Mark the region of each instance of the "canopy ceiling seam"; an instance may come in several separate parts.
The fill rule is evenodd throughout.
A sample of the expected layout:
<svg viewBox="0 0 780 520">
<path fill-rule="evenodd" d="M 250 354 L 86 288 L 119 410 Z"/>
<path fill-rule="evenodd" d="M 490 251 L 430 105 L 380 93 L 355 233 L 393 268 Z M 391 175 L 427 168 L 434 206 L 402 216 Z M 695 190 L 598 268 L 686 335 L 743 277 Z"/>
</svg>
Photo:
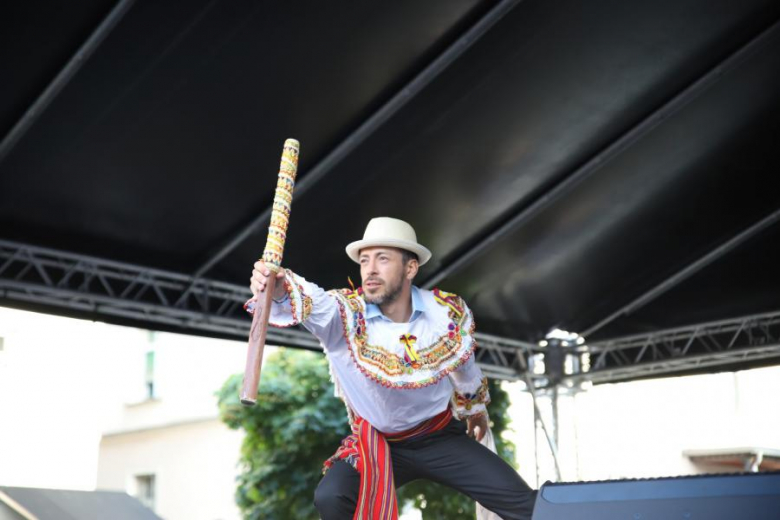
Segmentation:
<svg viewBox="0 0 780 520">
<path fill-rule="evenodd" d="M 67 85 L 100 46 L 111 32 L 119 23 L 134 4 L 135 0 L 119 0 L 109 13 L 37 98 L 0 142 L 0 164 L 11 152 L 15 146 L 38 120 L 58 95 Z"/>
<path fill-rule="evenodd" d="M 328 174 L 345 158 L 426 87 L 483 36 L 500 20 L 514 8 L 522 0 L 502 0 L 444 51 L 340 143 L 326 156 L 311 169 L 303 175 L 295 187 L 295 200 L 297 201 L 314 185 Z M 272 210 L 270 204 L 261 214 L 244 227 L 219 249 L 208 258 L 192 275 L 196 278 L 201 277 L 261 227 L 269 221 Z"/>
<path fill-rule="evenodd" d="M 759 233 L 780 221 L 780 208 L 753 224 L 667 278 L 629 303 L 593 325 L 580 334 L 586 338 L 621 316 L 629 315 L 690 277 Z"/>
<path fill-rule="evenodd" d="M 461 255 L 454 261 L 431 274 L 421 285 L 427 289 L 433 288 L 447 277 L 459 271 L 487 251 L 500 240 L 540 213 L 572 190 L 579 184 L 641 139 L 666 119 L 676 113 L 716 83 L 728 72 L 735 68 L 773 36 L 780 26 L 780 21 L 775 21 L 772 25 L 765 29 L 704 74 L 598 153 L 518 212 L 479 240 L 475 245 Z"/>
</svg>

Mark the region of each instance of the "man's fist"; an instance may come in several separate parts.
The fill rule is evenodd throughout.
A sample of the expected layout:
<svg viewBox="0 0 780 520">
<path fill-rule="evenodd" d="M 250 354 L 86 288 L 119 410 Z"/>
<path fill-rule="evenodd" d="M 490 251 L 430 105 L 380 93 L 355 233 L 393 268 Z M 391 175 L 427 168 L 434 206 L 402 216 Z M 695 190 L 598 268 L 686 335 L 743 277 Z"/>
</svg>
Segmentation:
<svg viewBox="0 0 780 520">
<path fill-rule="evenodd" d="M 260 259 L 254 265 L 254 267 L 250 281 L 250 289 L 255 296 L 265 291 L 269 279 L 273 273 Z M 273 299 L 279 299 L 283 297 L 285 293 L 285 289 L 284 284 L 276 284 L 274 290 Z M 284 278 L 285 274 L 284 270 L 282 268 L 276 275 L 277 280 L 280 280 Z"/>
</svg>

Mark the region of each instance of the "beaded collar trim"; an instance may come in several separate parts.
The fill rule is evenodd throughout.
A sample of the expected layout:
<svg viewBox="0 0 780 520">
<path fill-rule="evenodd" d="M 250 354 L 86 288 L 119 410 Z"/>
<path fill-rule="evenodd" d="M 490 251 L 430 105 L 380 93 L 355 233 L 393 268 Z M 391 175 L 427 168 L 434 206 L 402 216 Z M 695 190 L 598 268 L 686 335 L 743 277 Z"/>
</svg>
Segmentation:
<svg viewBox="0 0 780 520">
<path fill-rule="evenodd" d="M 365 317 L 365 302 L 359 293 L 350 289 L 329 291 L 338 304 L 343 324 L 345 339 L 349 347 L 351 357 L 356 366 L 365 376 L 386 387 L 400 389 L 419 388 L 434 384 L 466 362 L 472 356 L 476 344 L 473 337 L 475 327 L 473 317 L 461 298 L 453 294 L 436 290 L 432 292 L 434 300 L 441 305 L 440 312 L 434 313 L 438 319 L 434 326 L 441 329 L 435 334 L 439 337 L 430 344 L 421 347 L 418 340 L 403 342 L 405 348 L 402 355 L 397 354 L 370 342 Z"/>
</svg>

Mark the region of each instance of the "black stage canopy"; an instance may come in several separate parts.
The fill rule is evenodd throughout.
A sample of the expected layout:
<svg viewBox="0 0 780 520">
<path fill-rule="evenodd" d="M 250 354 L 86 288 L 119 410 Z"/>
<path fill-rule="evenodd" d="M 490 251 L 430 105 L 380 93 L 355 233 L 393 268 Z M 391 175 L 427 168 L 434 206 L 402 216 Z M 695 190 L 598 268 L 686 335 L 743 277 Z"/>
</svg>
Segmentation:
<svg viewBox="0 0 780 520">
<path fill-rule="evenodd" d="M 146 327 L 233 338 L 245 334 L 241 308 L 252 263 L 262 250 L 282 142 L 289 136 L 301 140 L 301 164 L 284 264 L 326 287 L 342 286 L 359 272 L 343 252 L 372 216 L 388 215 L 410 221 L 434 255 L 417 282 L 463 295 L 474 311 L 489 356 L 481 361 L 520 373 L 542 339 L 555 327 L 584 335 L 596 370 L 613 370 L 605 381 L 780 362 L 780 2 L 773 0 L 644 0 L 309 2 L 170 0 L 156 2 L 92 0 L 60 5 L 39 1 L 8 3 L 0 9 L 0 298 L 1 304 Z M 310 348 L 311 342 L 293 331 L 282 342 Z"/>
</svg>

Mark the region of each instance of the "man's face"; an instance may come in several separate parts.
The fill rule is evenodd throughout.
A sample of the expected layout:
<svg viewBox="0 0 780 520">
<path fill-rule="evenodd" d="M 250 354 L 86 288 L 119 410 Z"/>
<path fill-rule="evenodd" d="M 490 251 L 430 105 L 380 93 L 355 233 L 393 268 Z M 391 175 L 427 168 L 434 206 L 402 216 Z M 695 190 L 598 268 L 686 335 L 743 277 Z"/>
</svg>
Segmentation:
<svg viewBox="0 0 780 520">
<path fill-rule="evenodd" d="M 386 247 L 371 247 L 360 250 L 359 258 L 365 302 L 380 305 L 394 301 L 401 293 L 407 270 L 404 265 L 402 252 L 396 248 Z"/>
</svg>

